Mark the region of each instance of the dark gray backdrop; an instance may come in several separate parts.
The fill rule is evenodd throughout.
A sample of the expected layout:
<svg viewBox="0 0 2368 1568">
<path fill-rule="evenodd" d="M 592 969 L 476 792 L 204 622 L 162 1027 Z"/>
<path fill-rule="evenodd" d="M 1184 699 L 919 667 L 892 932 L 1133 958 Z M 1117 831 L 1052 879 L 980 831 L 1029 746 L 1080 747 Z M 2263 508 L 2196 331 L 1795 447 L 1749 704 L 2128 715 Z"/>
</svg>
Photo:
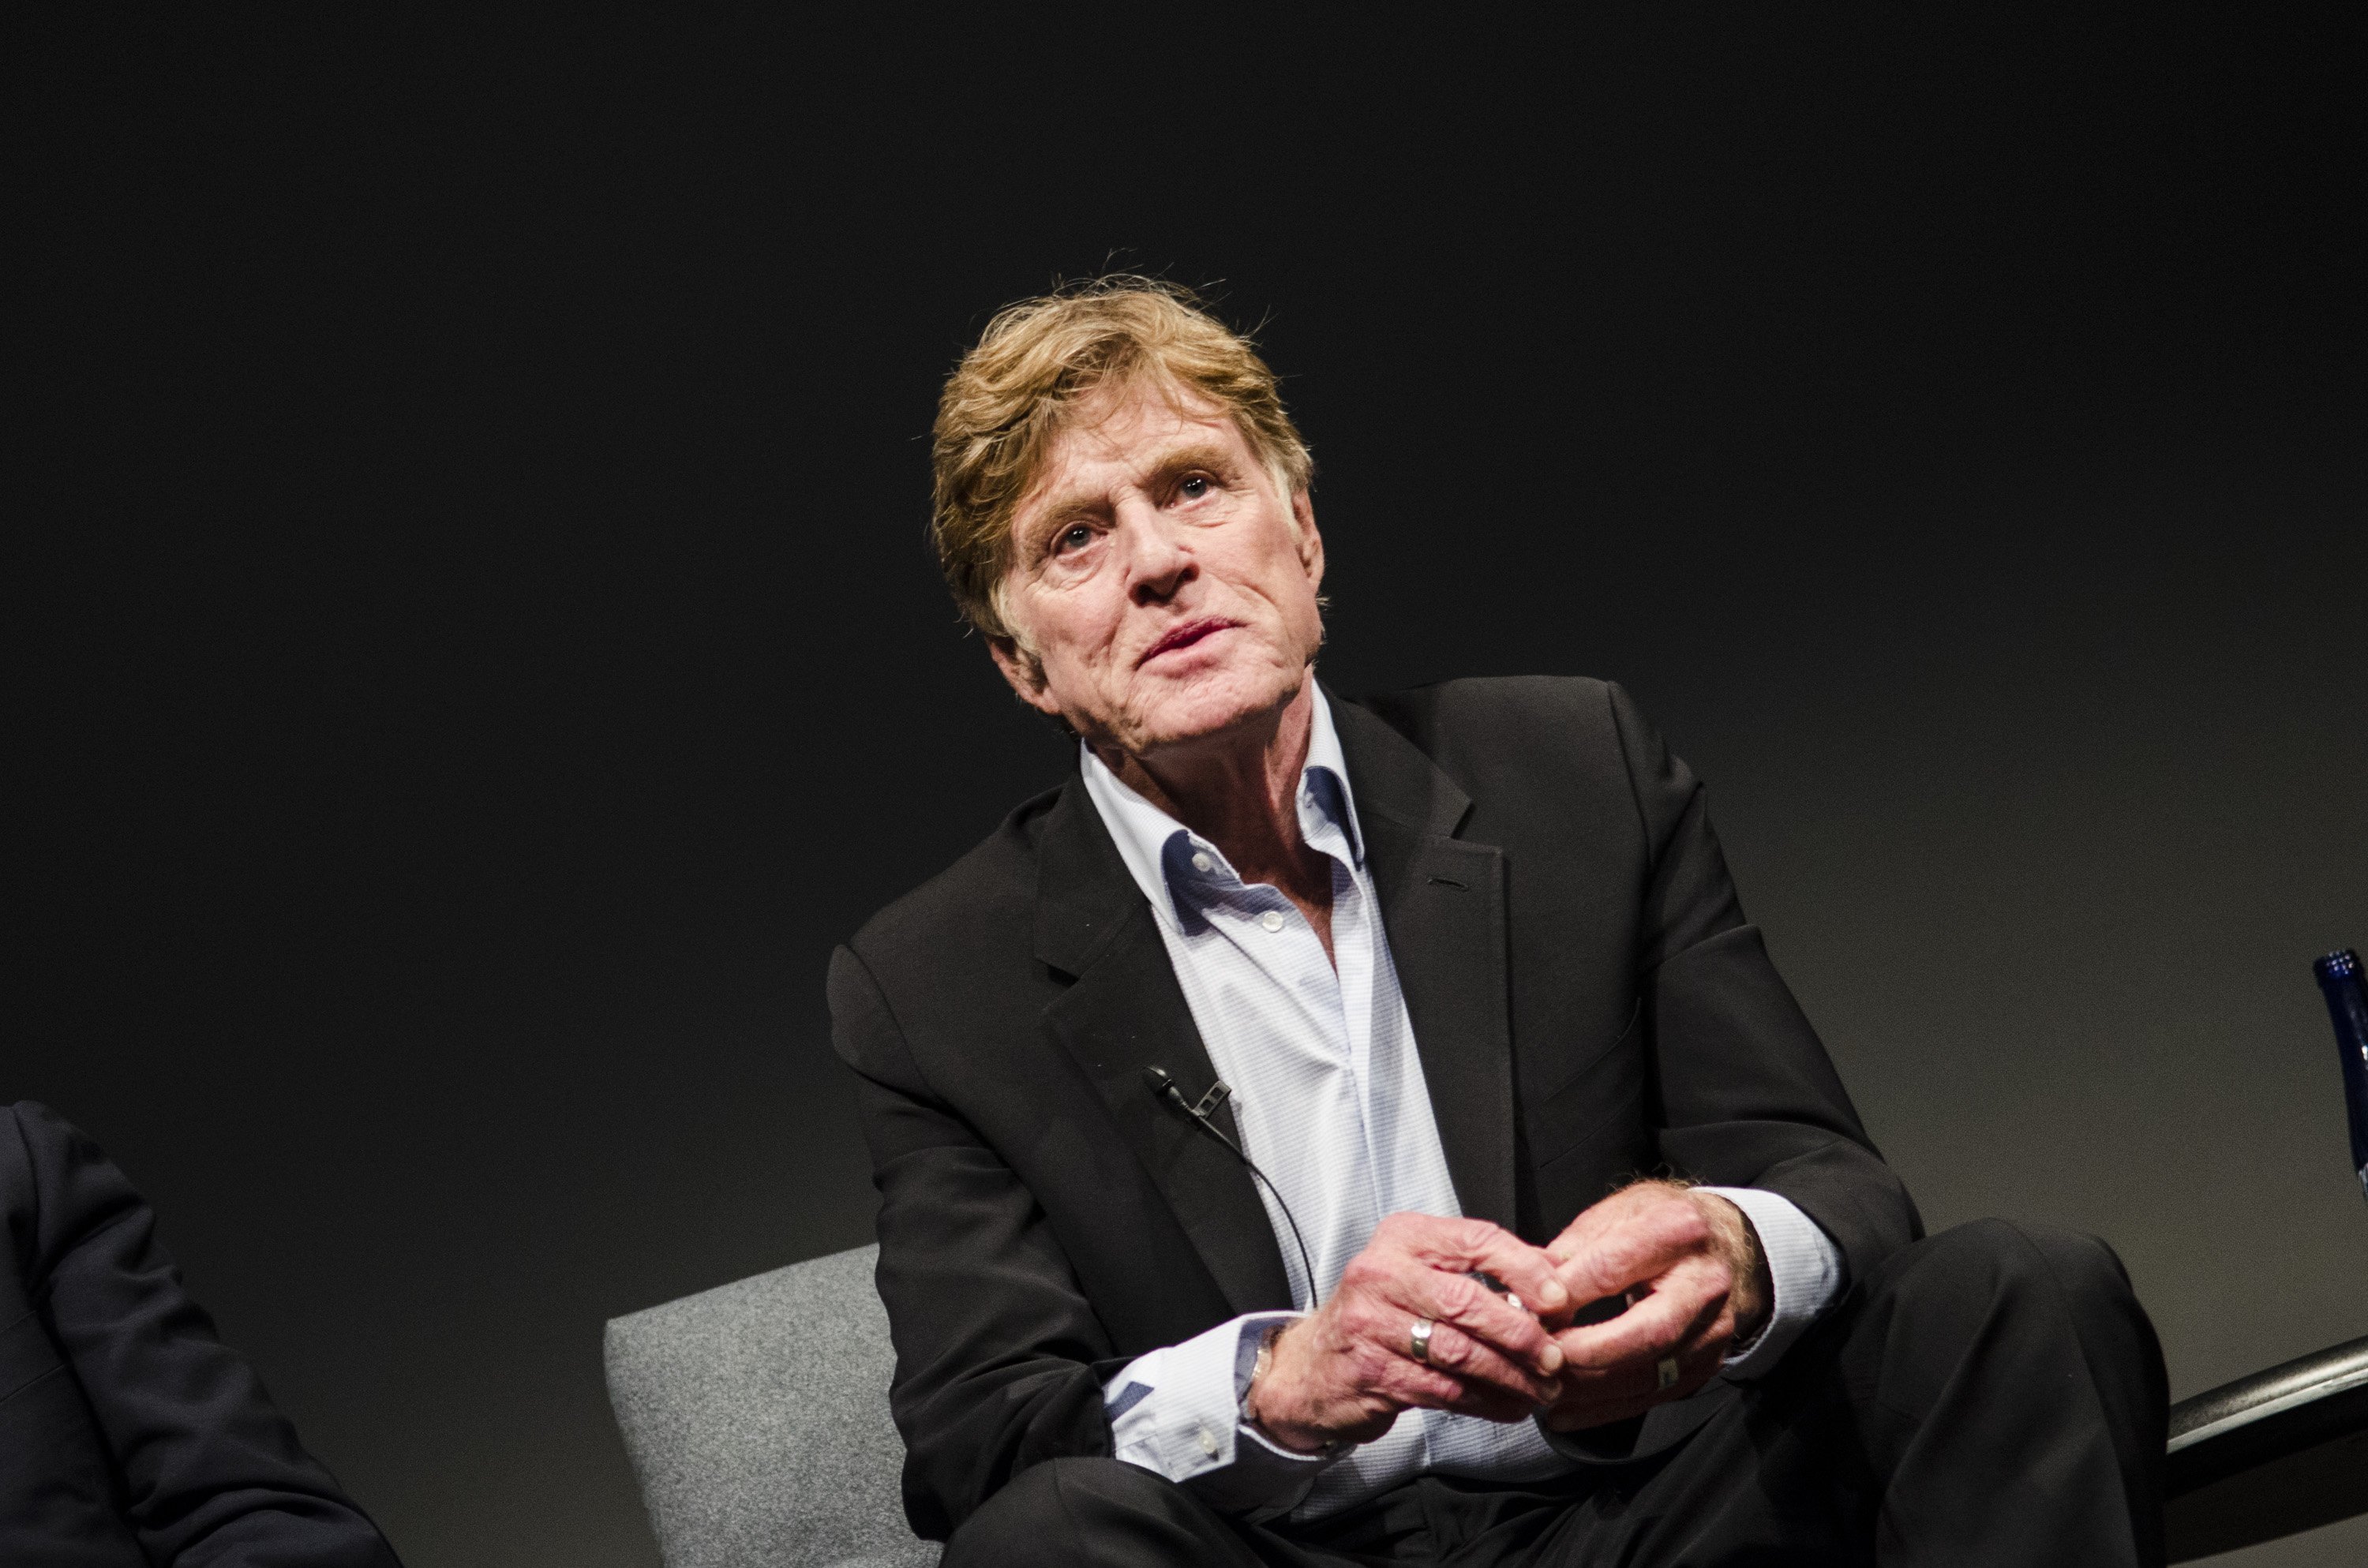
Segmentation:
<svg viewBox="0 0 2368 1568">
<path fill-rule="evenodd" d="M 922 549 L 926 431 L 936 381 L 995 304 L 1114 260 L 1205 284 L 1264 336 L 1317 452 L 1335 605 L 1325 676 L 1350 692 L 1483 672 L 1568 671 L 1623 679 L 1704 776 L 1749 908 L 1933 1223 L 1994 1211 L 2082 1225 L 2119 1245 L 2161 1328 L 2180 1394 L 2368 1329 L 2368 1215 L 2346 1176 L 2334 1060 L 2306 960 L 2368 937 L 2357 63 L 2332 26 L 2265 7 L 2188 24 L 2161 10 L 1939 19 L 1859 7 L 1531 32 L 1465 18 L 1281 35 L 1270 17 L 1085 11 L 746 30 L 676 21 L 376 28 L 278 14 L 51 32 L 12 22 L 11 335 L 7 899 L 0 1098 L 41 1097 L 93 1130 L 154 1198 L 193 1285 L 413 1565 L 655 1562 L 597 1375 L 603 1318 L 868 1237 L 870 1189 L 821 1005 L 827 949 L 1065 765 L 957 628 Z M 2333 1564 L 2368 1548 L 2357 1527 L 2251 1559 Z"/>
</svg>

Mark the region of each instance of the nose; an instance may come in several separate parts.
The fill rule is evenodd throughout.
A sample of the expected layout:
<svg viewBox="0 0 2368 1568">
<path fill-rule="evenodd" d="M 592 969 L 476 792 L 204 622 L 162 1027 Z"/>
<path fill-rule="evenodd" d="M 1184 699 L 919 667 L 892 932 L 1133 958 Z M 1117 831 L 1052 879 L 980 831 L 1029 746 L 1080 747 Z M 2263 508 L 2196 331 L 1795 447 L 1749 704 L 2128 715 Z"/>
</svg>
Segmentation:
<svg viewBox="0 0 2368 1568">
<path fill-rule="evenodd" d="M 1126 545 L 1128 596 L 1137 605 L 1153 605 L 1169 600 L 1198 574 L 1197 563 L 1186 540 L 1182 525 L 1171 520 L 1156 506 L 1147 505 L 1122 509 L 1117 532 Z"/>
</svg>

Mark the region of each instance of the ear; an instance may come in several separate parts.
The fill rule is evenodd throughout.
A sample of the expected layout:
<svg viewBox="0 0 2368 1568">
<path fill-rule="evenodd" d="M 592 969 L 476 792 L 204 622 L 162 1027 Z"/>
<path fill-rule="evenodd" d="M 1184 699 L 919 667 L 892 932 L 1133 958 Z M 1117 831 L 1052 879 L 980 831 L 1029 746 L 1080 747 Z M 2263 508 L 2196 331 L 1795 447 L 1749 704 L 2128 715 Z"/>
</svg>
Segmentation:
<svg viewBox="0 0 2368 1568">
<path fill-rule="evenodd" d="M 1295 527 L 1297 551 L 1313 589 L 1320 590 L 1325 570 L 1324 546 L 1316 523 L 1309 493 L 1304 489 L 1292 493 L 1291 503 Z"/>
<path fill-rule="evenodd" d="M 1041 663 L 1009 636 L 990 636 L 985 640 L 994 663 L 1022 702 L 1055 719 L 1061 716 L 1058 705 L 1050 694 Z"/>
</svg>

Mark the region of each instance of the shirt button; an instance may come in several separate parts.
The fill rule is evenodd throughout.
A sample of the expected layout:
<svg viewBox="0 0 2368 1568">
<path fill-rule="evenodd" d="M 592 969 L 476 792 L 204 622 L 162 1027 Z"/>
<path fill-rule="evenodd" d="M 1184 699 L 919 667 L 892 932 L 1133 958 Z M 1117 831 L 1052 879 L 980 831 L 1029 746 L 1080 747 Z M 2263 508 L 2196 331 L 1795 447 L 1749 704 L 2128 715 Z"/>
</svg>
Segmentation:
<svg viewBox="0 0 2368 1568">
<path fill-rule="evenodd" d="M 1206 853 L 1196 852 L 1191 858 L 1191 865 L 1197 871 L 1206 874 L 1213 869 L 1213 862 Z"/>
<path fill-rule="evenodd" d="M 1259 924 L 1267 932 L 1275 933 L 1282 930 L 1285 923 L 1283 916 L 1280 911 L 1269 910 L 1260 916 Z"/>
<path fill-rule="evenodd" d="M 1212 1458 L 1218 1456 L 1220 1446 L 1216 1438 L 1207 1426 L 1203 1426 L 1197 1428 L 1199 1444 L 1205 1456 Z"/>
</svg>

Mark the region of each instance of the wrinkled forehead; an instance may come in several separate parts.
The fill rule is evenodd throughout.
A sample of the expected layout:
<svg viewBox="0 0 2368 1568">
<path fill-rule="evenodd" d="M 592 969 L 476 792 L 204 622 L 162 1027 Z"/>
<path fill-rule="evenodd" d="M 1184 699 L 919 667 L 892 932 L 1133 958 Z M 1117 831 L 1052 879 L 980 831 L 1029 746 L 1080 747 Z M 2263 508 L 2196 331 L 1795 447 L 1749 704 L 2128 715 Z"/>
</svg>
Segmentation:
<svg viewBox="0 0 2368 1568">
<path fill-rule="evenodd" d="M 1042 464 L 1048 476 L 1055 470 L 1099 464 L 1156 465 L 1162 452 L 1179 443 L 1200 444 L 1230 437 L 1233 444 L 1242 445 L 1240 431 L 1228 411 L 1201 392 L 1164 376 L 1145 373 L 1103 383 L 1068 405 L 1057 417 Z"/>
<path fill-rule="evenodd" d="M 1032 479 L 1015 507 L 1015 517 L 1025 517 L 1079 491 L 1097 491 L 1154 476 L 1183 456 L 1219 457 L 1255 465 L 1258 460 L 1229 410 L 1197 390 L 1166 377 L 1146 373 L 1104 382 L 1064 408 L 1053 425 Z"/>
</svg>

